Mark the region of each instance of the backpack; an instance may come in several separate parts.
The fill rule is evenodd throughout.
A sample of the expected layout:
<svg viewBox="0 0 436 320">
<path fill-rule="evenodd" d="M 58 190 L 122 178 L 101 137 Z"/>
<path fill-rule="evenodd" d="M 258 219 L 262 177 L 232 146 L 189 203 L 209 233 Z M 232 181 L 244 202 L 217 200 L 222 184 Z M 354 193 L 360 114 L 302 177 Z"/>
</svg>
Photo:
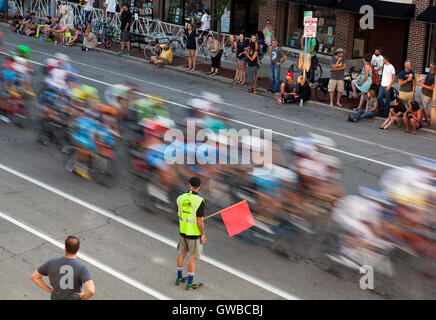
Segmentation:
<svg viewBox="0 0 436 320">
<path fill-rule="evenodd" d="M 375 69 L 371 63 L 372 77 L 372 83 L 376 85 L 377 86 L 379 86 L 380 82 L 380 77 L 378 73 Z"/>
</svg>

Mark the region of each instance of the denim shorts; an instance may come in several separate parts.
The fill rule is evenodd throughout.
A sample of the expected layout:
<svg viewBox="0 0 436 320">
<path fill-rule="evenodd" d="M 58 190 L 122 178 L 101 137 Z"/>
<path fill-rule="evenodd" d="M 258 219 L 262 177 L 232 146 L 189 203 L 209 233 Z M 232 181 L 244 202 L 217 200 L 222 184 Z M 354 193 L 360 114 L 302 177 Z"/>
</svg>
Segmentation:
<svg viewBox="0 0 436 320">
<path fill-rule="evenodd" d="M 237 57 L 237 60 L 241 62 L 246 62 L 247 60 L 245 57 L 241 58 L 242 57 Z"/>
</svg>

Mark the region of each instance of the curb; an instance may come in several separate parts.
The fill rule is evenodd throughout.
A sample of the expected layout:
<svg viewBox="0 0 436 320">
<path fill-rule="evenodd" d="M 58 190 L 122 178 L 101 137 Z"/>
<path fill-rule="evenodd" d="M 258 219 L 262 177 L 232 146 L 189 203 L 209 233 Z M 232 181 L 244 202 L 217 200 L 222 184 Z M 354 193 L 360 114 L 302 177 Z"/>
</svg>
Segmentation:
<svg viewBox="0 0 436 320">
<path fill-rule="evenodd" d="M 188 73 L 183 66 L 174 66 L 166 65 L 162 67 L 171 70 L 189 75 L 195 76 L 195 77 L 209 80 L 213 80 L 223 84 L 230 85 L 234 89 L 240 91 L 246 91 L 246 86 L 234 86 L 230 79 L 220 76 L 211 76 L 198 71 Z M 259 95 L 267 97 L 272 97 L 266 89 L 261 88 L 257 88 L 258 94 Z M 123 56 L 127 59 L 131 59 L 148 64 L 145 59 L 131 56 Z M 112 51 L 99 48 L 95 48 L 94 50 L 109 54 L 118 55 L 117 53 Z"/>
</svg>

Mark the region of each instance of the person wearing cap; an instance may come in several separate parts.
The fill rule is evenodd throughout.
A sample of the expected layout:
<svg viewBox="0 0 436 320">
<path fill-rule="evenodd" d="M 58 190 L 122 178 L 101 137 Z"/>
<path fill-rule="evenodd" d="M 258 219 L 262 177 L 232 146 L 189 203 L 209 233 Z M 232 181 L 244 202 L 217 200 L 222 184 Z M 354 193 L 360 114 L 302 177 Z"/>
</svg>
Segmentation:
<svg viewBox="0 0 436 320">
<path fill-rule="evenodd" d="M 119 52 L 118 51 L 118 55 L 124 54 L 124 46 L 128 47 L 127 48 L 126 56 L 130 56 L 130 31 L 132 20 L 132 14 L 130 11 L 127 3 L 123 3 L 123 6 L 120 15 L 121 27 L 120 25 L 121 33 L 121 48 Z"/>
<path fill-rule="evenodd" d="M 297 92 L 298 86 L 294 81 L 294 77 L 293 73 L 289 72 L 286 75 L 286 81 L 281 84 L 280 88 L 281 98 L 275 97 L 278 103 L 281 105 L 284 103 L 293 103 L 297 101 L 298 97 Z"/>
<path fill-rule="evenodd" d="M 180 195 L 177 199 L 178 214 L 180 227 L 180 234 L 177 249 L 179 253 L 177 261 L 177 276 L 175 284 L 178 286 L 187 281 L 186 290 L 194 290 L 203 287 L 202 283 L 194 283 L 196 261 L 202 254 L 203 245 L 206 243 L 206 239 L 203 220 L 205 203 L 203 198 L 198 195 L 201 185 L 201 179 L 195 176 L 190 178 L 189 183 L 189 192 Z M 188 277 L 183 277 L 183 268 L 185 257 L 189 252 L 188 269 Z"/>
<path fill-rule="evenodd" d="M 206 6 L 204 6 L 203 10 L 203 14 L 201 20 L 201 24 L 200 28 L 201 32 L 201 38 L 204 40 L 202 41 L 206 40 L 204 39 L 210 29 L 210 23 L 211 19 L 210 14 L 210 9 Z"/>
<path fill-rule="evenodd" d="M 340 103 L 341 96 L 344 91 L 344 71 L 346 68 L 346 62 L 344 58 L 343 59 L 344 54 L 344 50 L 342 48 L 338 48 L 335 52 L 335 56 L 331 58 L 330 65 L 330 78 L 328 86 L 328 90 L 330 95 L 330 106 L 333 107 L 333 99 L 336 90 L 337 92 L 337 106 L 342 107 Z"/>
</svg>

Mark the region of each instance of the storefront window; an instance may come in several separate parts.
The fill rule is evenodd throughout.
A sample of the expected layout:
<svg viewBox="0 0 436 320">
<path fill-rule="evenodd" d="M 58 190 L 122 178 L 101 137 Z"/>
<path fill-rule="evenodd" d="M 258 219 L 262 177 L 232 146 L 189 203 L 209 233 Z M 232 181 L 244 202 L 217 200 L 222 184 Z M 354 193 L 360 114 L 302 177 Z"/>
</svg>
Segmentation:
<svg viewBox="0 0 436 320">
<path fill-rule="evenodd" d="M 135 3 L 135 7 L 136 9 L 137 7 L 139 16 L 146 17 L 152 19 L 153 17 L 153 4 L 152 0 L 136 0 Z"/>
<path fill-rule="evenodd" d="M 183 1 L 181 0 L 165 0 L 164 13 L 164 21 L 170 23 L 183 25 L 184 24 L 183 17 Z"/>
<path fill-rule="evenodd" d="M 301 40 L 304 28 L 303 23 L 304 11 L 313 11 L 313 17 L 318 19 L 317 38 L 320 44 L 319 51 L 321 53 L 332 54 L 334 50 L 334 44 L 336 24 L 336 10 L 331 8 L 320 7 L 304 5 L 294 5 L 290 4 L 288 10 L 286 33 L 284 45 L 294 48 L 301 49 Z"/>
<path fill-rule="evenodd" d="M 428 56 L 427 63 L 425 67 L 428 67 L 430 63 L 436 63 L 436 24 L 435 26 L 434 24 L 430 26 L 429 37 L 428 52 Z"/>
<path fill-rule="evenodd" d="M 201 25 L 202 9 L 202 0 L 187 0 L 185 1 L 184 2 L 185 14 L 185 18 L 189 19 L 198 29 Z"/>
<path fill-rule="evenodd" d="M 354 33 L 354 38 L 353 47 L 352 58 L 359 58 L 363 57 L 366 49 L 365 47 L 367 38 L 367 30 L 364 30 L 360 28 L 360 22 L 361 16 L 356 16 L 355 20 Z"/>
</svg>

